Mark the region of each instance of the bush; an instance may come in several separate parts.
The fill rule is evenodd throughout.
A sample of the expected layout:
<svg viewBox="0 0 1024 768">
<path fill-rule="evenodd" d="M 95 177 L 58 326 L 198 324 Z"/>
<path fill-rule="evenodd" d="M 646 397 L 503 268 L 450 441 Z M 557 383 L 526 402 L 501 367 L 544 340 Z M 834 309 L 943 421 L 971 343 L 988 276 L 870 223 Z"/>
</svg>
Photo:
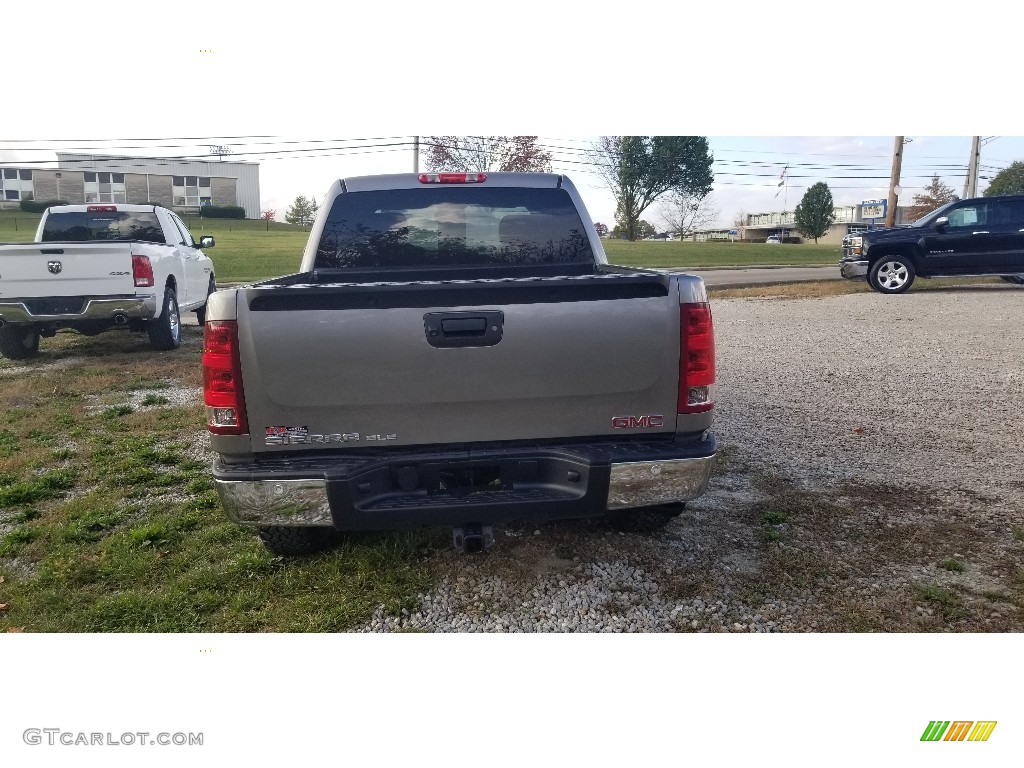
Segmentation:
<svg viewBox="0 0 1024 768">
<path fill-rule="evenodd" d="M 205 205 L 200 208 L 200 215 L 204 218 L 245 219 L 245 212 L 244 208 L 237 206 L 223 206 Z"/>
<path fill-rule="evenodd" d="M 20 207 L 21 211 L 29 213 L 41 213 L 47 208 L 52 206 L 65 205 L 70 204 L 65 200 L 52 200 L 46 201 L 20 200 Z"/>
</svg>

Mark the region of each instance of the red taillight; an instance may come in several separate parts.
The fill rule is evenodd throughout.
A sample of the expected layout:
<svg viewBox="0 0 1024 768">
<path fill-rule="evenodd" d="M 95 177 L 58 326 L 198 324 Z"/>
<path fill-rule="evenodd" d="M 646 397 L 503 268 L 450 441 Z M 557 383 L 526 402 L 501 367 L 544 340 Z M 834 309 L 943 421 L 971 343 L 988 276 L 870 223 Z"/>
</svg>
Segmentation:
<svg viewBox="0 0 1024 768">
<path fill-rule="evenodd" d="M 154 284 L 154 272 L 149 257 L 144 255 L 136 255 L 132 254 L 132 262 L 134 281 L 135 287 L 152 287 Z"/>
<path fill-rule="evenodd" d="M 486 181 L 487 175 L 483 173 L 440 173 L 436 174 L 420 174 L 418 178 L 421 183 L 480 183 Z"/>
<path fill-rule="evenodd" d="M 96 205 L 87 207 L 87 212 L 117 212 L 117 207 L 112 205 Z"/>
<path fill-rule="evenodd" d="M 678 413 L 693 413 L 711 410 L 714 406 L 710 387 L 715 383 L 715 354 L 713 325 L 710 307 L 707 303 L 680 304 L 680 345 Z"/>
<path fill-rule="evenodd" d="M 233 321 L 208 321 L 204 327 L 204 347 L 202 359 L 204 386 L 204 400 L 206 407 L 208 430 L 215 434 L 245 434 L 247 430 L 239 351 L 237 322 Z"/>
</svg>

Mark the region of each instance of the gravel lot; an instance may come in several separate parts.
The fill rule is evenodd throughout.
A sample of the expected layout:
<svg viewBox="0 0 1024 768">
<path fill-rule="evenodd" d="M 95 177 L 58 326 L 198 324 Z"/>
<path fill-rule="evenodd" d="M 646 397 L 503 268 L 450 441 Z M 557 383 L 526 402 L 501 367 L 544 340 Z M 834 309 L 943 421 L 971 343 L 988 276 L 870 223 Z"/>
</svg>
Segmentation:
<svg viewBox="0 0 1024 768">
<path fill-rule="evenodd" d="M 713 303 L 718 348 L 717 432 L 722 449 L 709 492 L 657 536 L 622 535 L 596 520 L 501 530 L 491 553 L 471 558 L 452 551 L 437 558 L 438 586 L 399 617 L 376 614 L 362 630 L 491 631 L 1019 631 L 1024 630 L 1024 480 L 1019 473 L 1024 417 L 1024 292 L 1012 285 L 912 291 L 896 298 L 864 293 L 819 299 L 723 299 Z"/>
</svg>

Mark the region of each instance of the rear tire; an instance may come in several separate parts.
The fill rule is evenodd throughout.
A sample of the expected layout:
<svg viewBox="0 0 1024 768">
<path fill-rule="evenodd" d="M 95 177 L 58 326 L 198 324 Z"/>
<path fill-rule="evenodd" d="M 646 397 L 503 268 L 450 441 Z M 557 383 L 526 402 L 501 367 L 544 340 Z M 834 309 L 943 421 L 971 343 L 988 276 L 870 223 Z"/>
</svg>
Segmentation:
<svg viewBox="0 0 1024 768">
<path fill-rule="evenodd" d="M 327 548 L 334 539 L 334 530 L 329 528 L 311 527 L 268 526 L 259 528 L 258 533 L 265 547 L 275 554 L 284 556 L 305 555 L 312 554 Z"/>
<path fill-rule="evenodd" d="M 908 290 L 914 282 L 915 276 L 915 270 L 913 264 L 909 258 L 897 255 L 881 257 L 878 261 L 873 264 L 868 274 L 868 283 L 877 291 L 884 294 L 899 294 Z"/>
<path fill-rule="evenodd" d="M 208 288 L 207 300 L 202 307 L 198 308 L 195 312 L 199 326 L 201 327 L 205 325 L 209 296 L 216 292 L 217 288 L 216 287 L 215 279 L 211 277 Z"/>
<path fill-rule="evenodd" d="M 169 286 L 165 289 L 162 312 L 159 318 L 149 322 L 148 329 L 151 346 L 157 350 L 172 350 L 179 346 L 181 338 L 181 329 L 180 314 L 174 289 Z"/>
<path fill-rule="evenodd" d="M 0 354 L 9 359 L 16 360 L 28 359 L 34 357 L 38 354 L 40 335 L 36 328 L 6 324 L 0 327 Z"/>
<path fill-rule="evenodd" d="M 610 525 L 618 531 L 634 533 L 653 533 L 661 530 L 672 520 L 679 516 L 685 510 L 685 503 L 678 503 L 612 511 L 608 513 L 607 518 Z"/>
</svg>

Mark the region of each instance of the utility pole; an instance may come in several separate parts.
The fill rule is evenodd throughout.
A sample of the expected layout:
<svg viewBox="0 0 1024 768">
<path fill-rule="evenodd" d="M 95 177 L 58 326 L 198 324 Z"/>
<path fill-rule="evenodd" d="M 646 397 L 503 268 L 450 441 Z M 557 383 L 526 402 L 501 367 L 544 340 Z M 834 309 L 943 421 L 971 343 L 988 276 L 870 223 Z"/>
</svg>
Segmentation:
<svg viewBox="0 0 1024 768">
<path fill-rule="evenodd" d="M 414 167 L 413 172 L 418 174 L 419 170 L 419 136 L 414 136 Z"/>
<path fill-rule="evenodd" d="M 896 210 L 898 197 L 900 190 L 899 184 L 900 180 L 902 159 L 902 151 L 904 143 L 904 136 L 897 136 L 895 139 L 890 185 L 886 213 L 886 227 L 893 227 L 895 223 Z"/>
<path fill-rule="evenodd" d="M 979 169 L 980 149 L 980 136 L 975 136 L 972 140 L 972 147 L 969 161 L 967 177 L 964 186 L 964 198 L 972 198 L 977 196 L 977 186 Z"/>
</svg>

